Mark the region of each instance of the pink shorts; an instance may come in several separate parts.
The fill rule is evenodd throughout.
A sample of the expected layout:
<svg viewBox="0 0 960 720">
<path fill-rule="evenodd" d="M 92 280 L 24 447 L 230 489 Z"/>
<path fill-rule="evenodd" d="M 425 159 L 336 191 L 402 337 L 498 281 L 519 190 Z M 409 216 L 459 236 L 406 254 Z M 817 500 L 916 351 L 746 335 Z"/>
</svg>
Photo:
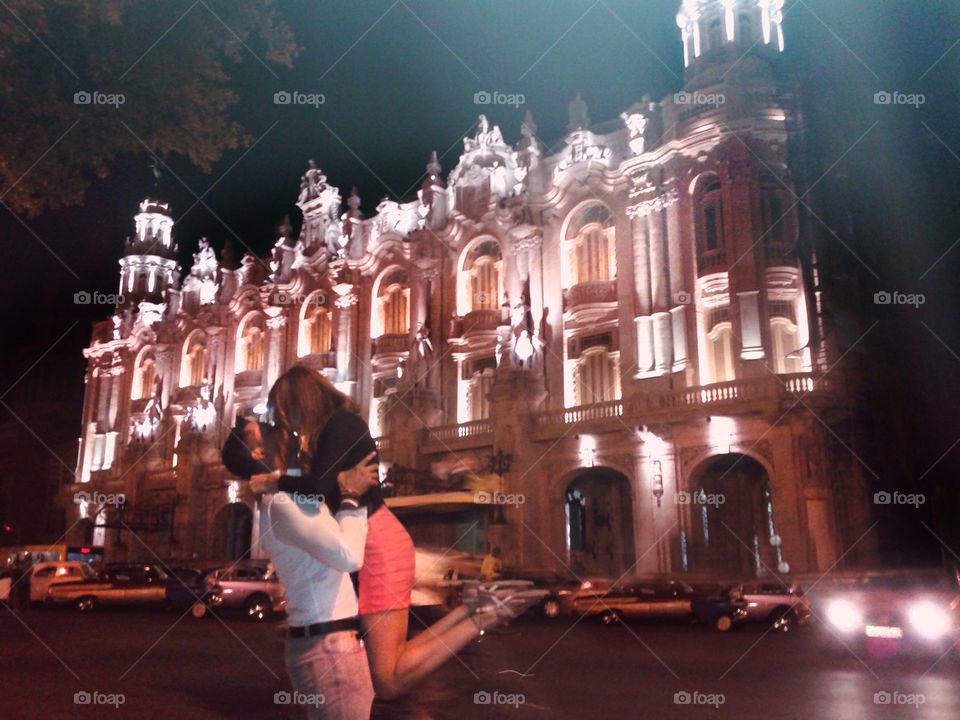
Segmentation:
<svg viewBox="0 0 960 720">
<path fill-rule="evenodd" d="M 382 506 L 368 518 L 368 530 L 365 547 L 364 563 L 359 572 L 359 611 L 361 615 L 409 607 L 411 603 L 411 593 L 414 581 L 415 563 L 414 545 L 411 537 L 396 517 L 386 506 Z"/>
</svg>

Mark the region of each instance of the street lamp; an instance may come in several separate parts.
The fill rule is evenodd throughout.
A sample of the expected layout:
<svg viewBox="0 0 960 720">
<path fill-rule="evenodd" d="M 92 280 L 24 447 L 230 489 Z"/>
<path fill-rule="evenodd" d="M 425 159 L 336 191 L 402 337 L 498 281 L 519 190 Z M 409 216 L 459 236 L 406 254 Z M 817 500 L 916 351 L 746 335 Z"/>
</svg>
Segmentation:
<svg viewBox="0 0 960 720">
<path fill-rule="evenodd" d="M 503 453 L 502 450 L 497 450 L 496 454 L 491 454 L 488 458 L 488 465 L 490 472 L 501 476 L 509 471 L 512 461 L 512 455 Z"/>
<path fill-rule="evenodd" d="M 655 470 L 652 480 L 652 492 L 656 499 L 658 508 L 662 506 L 662 499 L 664 491 L 661 461 L 656 459 L 653 463 Z"/>
</svg>

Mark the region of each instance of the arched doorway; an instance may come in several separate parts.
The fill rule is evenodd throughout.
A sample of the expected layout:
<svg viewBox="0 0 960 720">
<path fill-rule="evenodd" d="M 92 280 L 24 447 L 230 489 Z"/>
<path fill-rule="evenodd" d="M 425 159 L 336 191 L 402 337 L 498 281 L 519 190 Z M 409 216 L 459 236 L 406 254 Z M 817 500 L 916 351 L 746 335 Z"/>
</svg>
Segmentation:
<svg viewBox="0 0 960 720">
<path fill-rule="evenodd" d="M 616 577 L 630 570 L 635 564 L 632 503 L 628 478 L 616 470 L 600 467 L 585 469 L 577 473 L 565 488 L 565 517 L 566 545 L 572 569 L 579 574 L 592 574 Z"/>
<path fill-rule="evenodd" d="M 215 519 L 215 529 L 213 545 L 213 556 L 218 559 L 234 560 L 249 557 L 251 547 L 252 525 L 252 511 L 244 503 L 231 503 L 221 508 L 217 513 Z"/>
<path fill-rule="evenodd" d="M 765 574 L 765 566 L 777 570 L 780 548 L 770 541 L 776 536 L 768 471 L 760 462 L 745 454 L 731 453 L 710 458 L 693 474 L 687 491 L 680 496 L 688 513 L 685 524 L 688 529 L 687 544 L 689 569 L 742 577 L 752 577 Z"/>
</svg>

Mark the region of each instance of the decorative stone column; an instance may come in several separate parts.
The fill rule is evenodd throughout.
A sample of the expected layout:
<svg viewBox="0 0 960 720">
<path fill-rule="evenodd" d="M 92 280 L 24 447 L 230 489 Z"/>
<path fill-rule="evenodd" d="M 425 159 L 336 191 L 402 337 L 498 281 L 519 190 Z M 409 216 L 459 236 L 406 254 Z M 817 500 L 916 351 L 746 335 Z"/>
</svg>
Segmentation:
<svg viewBox="0 0 960 720">
<path fill-rule="evenodd" d="M 261 395 L 265 397 L 269 390 L 277 380 L 284 365 L 283 351 L 286 345 L 283 341 L 285 328 L 287 324 L 287 316 L 283 314 L 278 314 L 266 319 L 266 324 L 268 331 L 267 354 L 264 364 Z"/>
<path fill-rule="evenodd" d="M 338 296 L 334 302 L 338 310 L 337 335 L 337 378 L 339 382 L 350 388 L 352 397 L 352 389 L 356 381 L 356 361 L 355 352 L 357 325 L 355 308 L 360 300 L 352 284 L 342 283 L 334 286 L 334 290 Z"/>
</svg>

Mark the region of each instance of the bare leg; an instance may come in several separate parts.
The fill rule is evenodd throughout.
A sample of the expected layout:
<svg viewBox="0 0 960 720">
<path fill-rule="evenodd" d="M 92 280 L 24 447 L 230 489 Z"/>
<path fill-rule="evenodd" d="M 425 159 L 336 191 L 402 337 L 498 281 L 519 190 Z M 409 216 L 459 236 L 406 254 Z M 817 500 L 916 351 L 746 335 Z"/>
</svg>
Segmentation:
<svg viewBox="0 0 960 720">
<path fill-rule="evenodd" d="M 375 693 L 379 698 L 389 700 L 401 696 L 452 657 L 461 649 L 480 634 L 479 626 L 470 617 L 468 608 L 459 607 L 412 640 L 407 642 L 408 609 L 392 610 L 360 616 Z M 501 622 L 494 617 L 481 622 L 487 627 Z"/>
</svg>

